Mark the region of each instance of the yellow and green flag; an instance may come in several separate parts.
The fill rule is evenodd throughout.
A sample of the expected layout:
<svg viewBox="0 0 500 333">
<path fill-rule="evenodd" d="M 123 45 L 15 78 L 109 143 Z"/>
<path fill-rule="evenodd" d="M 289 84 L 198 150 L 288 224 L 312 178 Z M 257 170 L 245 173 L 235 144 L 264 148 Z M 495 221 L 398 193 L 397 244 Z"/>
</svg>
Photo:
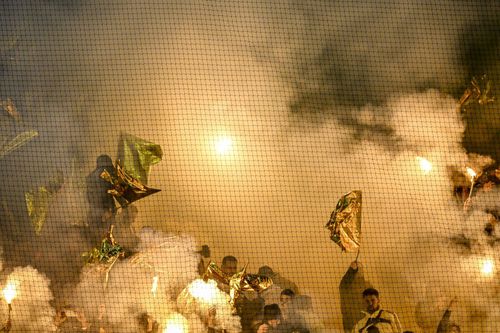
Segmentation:
<svg viewBox="0 0 500 333">
<path fill-rule="evenodd" d="M 162 160 L 163 153 L 160 145 L 142 139 L 130 134 L 122 133 L 119 144 L 118 153 L 118 159 L 123 167 L 127 174 L 144 184 L 147 184 L 150 167 L 158 163 Z"/>
<path fill-rule="evenodd" d="M 359 249 L 361 233 L 361 212 L 362 194 L 360 190 L 356 190 L 346 194 L 340 198 L 328 222 L 325 227 L 329 229 L 331 233 L 330 239 L 339 245 L 342 251 L 353 252 Z"/>
</svg>

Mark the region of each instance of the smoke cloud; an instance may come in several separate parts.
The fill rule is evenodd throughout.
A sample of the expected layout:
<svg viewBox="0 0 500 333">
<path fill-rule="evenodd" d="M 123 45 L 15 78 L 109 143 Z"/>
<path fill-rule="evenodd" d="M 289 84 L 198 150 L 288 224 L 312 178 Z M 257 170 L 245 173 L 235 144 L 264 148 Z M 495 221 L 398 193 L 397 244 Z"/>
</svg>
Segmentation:
<svg viewBox="0 0 500 333">
<path fill-rule="evenodd" d="M 2 277 L 2 289 L 11 284 L 15 285 L 16 295 L 12 301 L 11 322 L 11 332 L 53 332 L 57 329 L 54 324 L 55 310 L 50 303 L 53 299 L 53 295 L 49 287 L 50 281 L 42 274 L 33 268 L 29 267 L 16 267 L 9 272 L 5 271 L 0 273 Z M 2 304 L 0 311 L 1 325 L 3 326 L 7 320 L 8 316 L 8 309 L 6 304 Z"/>
<path fill-rule="evenodd" d="M 427 313 L 414 316 L 419 307 L 442 311 L 453 296 L 458 299 L 457 319 L 466 331 L 488 331 L 499 316 L 495 296 L 499 287 L 494 278 L 483 277 L 477 265 L 485 256 L 500 261 L 483 228 L 488 218 L 484 210 L 498 210 L 498 191 L 478 193 L 468 214 L 456 200 L 448 171 L 450 166 L 463 171 L 469 162 L 467 152 L 478 152 L 500 161 L 498 101 L 460 114 L 457 102 L 472 77 L 486 73 L 493 82 L 492 94 L 498 96 L 499 11 L 491 2 L 442 1 L 435 5 L 418 2 L 284 1 L 274 3 L 225 1 L 219 2 L 180 1 L 168 3 L 123 1 L 90 4 L 60 1 L 32 2 L 3 1 L 0 7 L 0 99 L 13 99 L 23 120 L 17 123 L 6 114 L 0 115 L 1 126 L 14 134 L 33 127 L 40 135 L 1 160 L 0 223 L 5 267 L 32 265 L 48 276 L 58 305 L 74 297 L 91 321 L 99 321 L 95 295 L 109 295 L 103 299 L 107 323 L 119 332 L 135 331 L 142 311 L 165 320 L 177 311 L 174 297 L 197 276 L 195 248 L 209 243 L 214 260 L 233 253 L 252 272 L 265 264 L 299 285 L 302 293 L 311 296 L 315 307 L 312 325 L 334 330 L 341 327 L 337 286 L 354 255 L 340 253 L 324 226 L 340 195 L 354 189 L 363 190 L 363 234 L 360 260 L 370 281 L 381 291 L 383 305 L 398 313 L 406 329 L 433 331 L 440 316 Z M 139 251 L 161 253 L 151 264 L 161 267 L 158 299 L 151 296 L 152 271 L 128 260 L 115 264 L 105 291 L 101 277 L 84 265 L 79 255 L 94 246 L 83 236 L 89 208 L 85 195 L 85 176 L 94 169 L 96 157 L 104 153 L 116 158 L 117 139 L 123 131 L 162 145 L 165 159 L 152 169 L 148 184 L 163 191 L 138 202 L 139 215 L 134 228 L 148 226 L 172 234 L 142 233 Z M 27 217 L 24 192 L 43 185 L 60 170 L 65 183 L 51 200 L 48 219 L 37 237 Z M 232 150 L 226 155 L 218 155 L 213 146 L 221 136 L 232 138 Z M 475 244 L 466 250 L 449 239 L 462 235 Z M 433 166 L 429 173 L 422 172 L 417 157 L 427 158 Z M 183 314 L 194 327 L 204 327 L 198 315 Z"/>
<path fill-rule="evenodd" d="M 158 321 L 162 327 L 168 317 L 177 312 L 176 299 L 183 289 L 192 281 L 198 277 L 197 268 L 199 257 L 195 252 L 196 248 L 195 241 L 192 237 L 184 236 L 167 235 L 146 229 L 141 232 L 137 255 L 115 263 L 106 278 L 107 270 L 100 266 L 87 266 L 82 273 L 81 279 L 74 292 L 74 301 L 71 305 L 83 311 L 88 321 L 92 323 L 97 323 L 103 327 L 113 331 L 126 332 L 138 332 L 140 328 L 140 318 L 147 314 Z M 157 282 L 157 289 L 153 292 L 153 281 L 156 276 Z M 197 327 L 204 327 L 198 318 L 201 324 Z M 100 299 L 95 300 L 98 294 Z"/>
</svg>

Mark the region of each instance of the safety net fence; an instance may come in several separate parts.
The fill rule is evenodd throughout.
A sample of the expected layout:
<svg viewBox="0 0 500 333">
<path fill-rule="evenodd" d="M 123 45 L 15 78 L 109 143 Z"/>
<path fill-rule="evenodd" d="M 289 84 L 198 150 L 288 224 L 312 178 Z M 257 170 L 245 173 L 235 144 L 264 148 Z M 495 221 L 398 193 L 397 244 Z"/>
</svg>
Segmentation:
<svg viewBox="0 0 500 333">
<path fill-rule="evenodd" d="M 389 1 L 209 0 L 31 1 L 1 0 L 0 9 L 0 332 L 199 333 L 296 332 L 498 332 L 500 328 L 500 102 L 500 7 L 493 1 Z"/>
</svg>

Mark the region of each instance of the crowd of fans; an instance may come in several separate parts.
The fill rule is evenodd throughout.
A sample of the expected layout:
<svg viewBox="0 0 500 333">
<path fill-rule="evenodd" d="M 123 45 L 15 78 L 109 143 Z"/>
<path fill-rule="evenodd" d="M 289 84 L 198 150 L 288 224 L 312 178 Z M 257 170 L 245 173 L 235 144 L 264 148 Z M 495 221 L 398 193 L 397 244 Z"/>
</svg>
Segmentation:
<svg viewBox="0 0 500 333">
<path fill-rule="evenodd" d="M 261 266 L 258 271 L 258 275 L 269 277 L 273 280 L 273 291 L 279 291 L 279 302 L 266 296 L 266 291 L 259 293 L 243 293 L 236 299 L 235 312 L 241 319 L 242 333 L 308 333 L 312 330 L 304 315 L 312 309 L 310 297 L 301 294 L 297 285 L 276 272 L 270 266 Z M 344 332 L 361 333 L 414 333 L 410 331 L 403 331 L 397 315 L 393 312 L 381 306 L 379 291 L 372 286 L 365 279 L 356 259 L 350 266 L 340 282 L 339 287 L 340 301 Z M 91 208 L 90 221 L 94 222 L 86 236 L 89 242 L 94 244 L 99 241 L 100 237 L 114 220 L 116 212 L 113 200 L 107 193 L 110 185 L 102 180 L 99 176 L 104 169 L 112 171 L 112 161 L 106 154 L 98 157 L 96 169 L 87 178 L 87 190 L 88 198 Z M 461 333 L 460 327 L 450 320 L 452 308 L 454 301 L 451 301 L 437 326 L 437 333 Z M 223 258 L 220 268 L 228 276 L 232 276 L 238 272 L 238 261 L 236 257 L 229 255 Z M 139 319 L 143 324 L 145 333 L 158 332 L 159 326 L 152 318 L 145 314 Z M 212 323 L 216 322 L 217 312 L 212 307 L 207 315 L 208 333 L 226 333 L 223 329 L 216 328 Z M 205 259 L 210 257 L 210 248 L 205 244 L 200 252 L 202 258 L 198 268 L 200 276 L 204 274 L 206 267 Z M 124 219 L 128 228 L 134 219 L 138 209 L 133 206 L 124 210 Z M 230 288 L 227 284 L 219 283 L 218 288 L 229 294 Z M 132 234 L 119 238 L 135 240 Z M 84 316 L 79 321 L 83 324 L 85 320 Z"/>
<path fill-rule="evenodd" d="M 242 333 L 265 333 L 269 332 L 292 333 L 309 333 L 305 320 L 300 313 L 303 309 L 305 301 L 299 306 L 296 300 L 298 288 L 295 284 L 274 271 L 268 266 L 261 266 L 257 274 L 272 278 L 274 287 L 280 289 L 279 303 L 272 303 L 268 304 L 265 293 L 245 293 L 237 299 L 235 306 L 237 315 L 241 317 Z M 238 273 L 238 262 L 235 256 L 227 256 L 222 259 L 221 269 L 224 273 L 230 276 Z M 224 291 L 229 292 L 229 286 L 220 283 L 219 288 Z M 223 332 L 214 328 L 209 328 L 209 332 L 218 333 Z M 217 316 L 213 312 L 212 315 Z"/>
<path fill-rule="evenodd" d="M 303 316 L 304 311 L 310 310 L 311 304 L 302 300 L 308 297 L 300 295 L 298 287 L 292 282 L 275 272 L 268 266 L 263 266 L 259 269 L 258 274 L 272 278 L 275 287 L 280 289 L 279 303 L 267 303 L 265 293 L 253 295 L 243 294 L 236 303 L 237 313 L 241 318 L 242 328 L 242 333 L 310 333 L 310 328 Z M 341 281 L 339 286 L 341 298 L 341 309 L 344 327 L 344 332 L 361 333 L 415 333 L 411 331 L 403 331 L 402 326 L 396 313 L 382 307 L 378 290 L 372 287 L 364 278 L 357 261 L 353 261 Z M 452 300 L 443 315 L 441 320 L 437 325 L 436 333 L 461 333 L 460 327 L 450 319 L 454 300 Z M 233 256 L 227 256 L 223 258 L 221 268 L 223 272 L 229 275 L 237 274 L 238 268 L 238 260 Z M 211 327 L 208 333 L 224 333 Z M 229 292 L 228 286 L 221 284 L 220 289 Z M 302 298 L 299 303 L 298 298 Z"/>
</svg>

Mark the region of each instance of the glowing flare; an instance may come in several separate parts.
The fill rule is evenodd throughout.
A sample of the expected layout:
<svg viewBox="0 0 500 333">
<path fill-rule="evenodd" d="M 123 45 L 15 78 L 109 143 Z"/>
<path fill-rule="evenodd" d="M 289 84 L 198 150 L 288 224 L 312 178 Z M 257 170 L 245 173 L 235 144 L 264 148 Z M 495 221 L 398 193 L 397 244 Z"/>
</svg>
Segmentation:
<svg viewBox="0 0 500 333">
<path fill-rule="evenodd" d="M 216 140 L 215 145 L 215 149 L 218 155 L 225 155 L 229 153 L 232 149 L 233 142 L 231 138 L 229 137 L 221 137 Z"/>
<path fill-rule="evenodd" d="M 424 173 L 425 174 L 429 173 L 432 169 L 432 164 L 426 159 L 422 157 L 417 157 L 417 162 L 418 160 L 421 169 Z"/>
<path fill-rule="evenodd" d="M 188 288 L 189 293 L 195 298 L 207 303 L 211 304 L 215 301 L 217 293 L 217 285 L 215 281 L 209 280 L 206 282 L 200 279 L 196 279 L 198 280 L 193 281 Z"/>
<path fill-rule="evenodd" d="M 495 267 L 494 261 L 490 259 L 487 259 L 483 261 L 481 265 L 481 271 L 482 275 L 486 276 L 490 276 L 494 273 Z"/>
<path fill-rule="evenodd" d="M 152 293 L 155 298 L 156 296 L 157 289 L 158 287 L 158 282 L 159 278 L 156 274 L 153 278 L 152 286 L 151 290 L 151 294 Z"/>
<path fill-rule="evenodd" d="M 477 175 L 477 173 L 471 168 L 467 167 L 466 170 L 467 174 L 471 177 L 471 181 L 474 181 L 474 179 Z"/>
<path fill-rule="evenodd" d="M 470 205 L 472 196 L 473 190 L 475 183 L 475 179 L 477 175 L 475 171 L 472 168 L 466 167 L 466 171 L 467 173 L 470 177 L 471 184 L 468 197 L 464 203 L 464 210 L 467 211 Z"/>
<path fill-rule="evenodd" d="M 186 318 L 179 314 L 173 314 L 167 319 L 165 327 L 163 331 L 163 333 L 187 333 L 188 331 L 188 326 Z"/>
<path fill-rule="evenodd" d="M 3 296 L 8 304 L 11 304 L 12 301 L 15 297 L 17 293 L 16 287 L 16 283 L 13 281 L 9 281 L 2 291 Z"/>
</svg>

